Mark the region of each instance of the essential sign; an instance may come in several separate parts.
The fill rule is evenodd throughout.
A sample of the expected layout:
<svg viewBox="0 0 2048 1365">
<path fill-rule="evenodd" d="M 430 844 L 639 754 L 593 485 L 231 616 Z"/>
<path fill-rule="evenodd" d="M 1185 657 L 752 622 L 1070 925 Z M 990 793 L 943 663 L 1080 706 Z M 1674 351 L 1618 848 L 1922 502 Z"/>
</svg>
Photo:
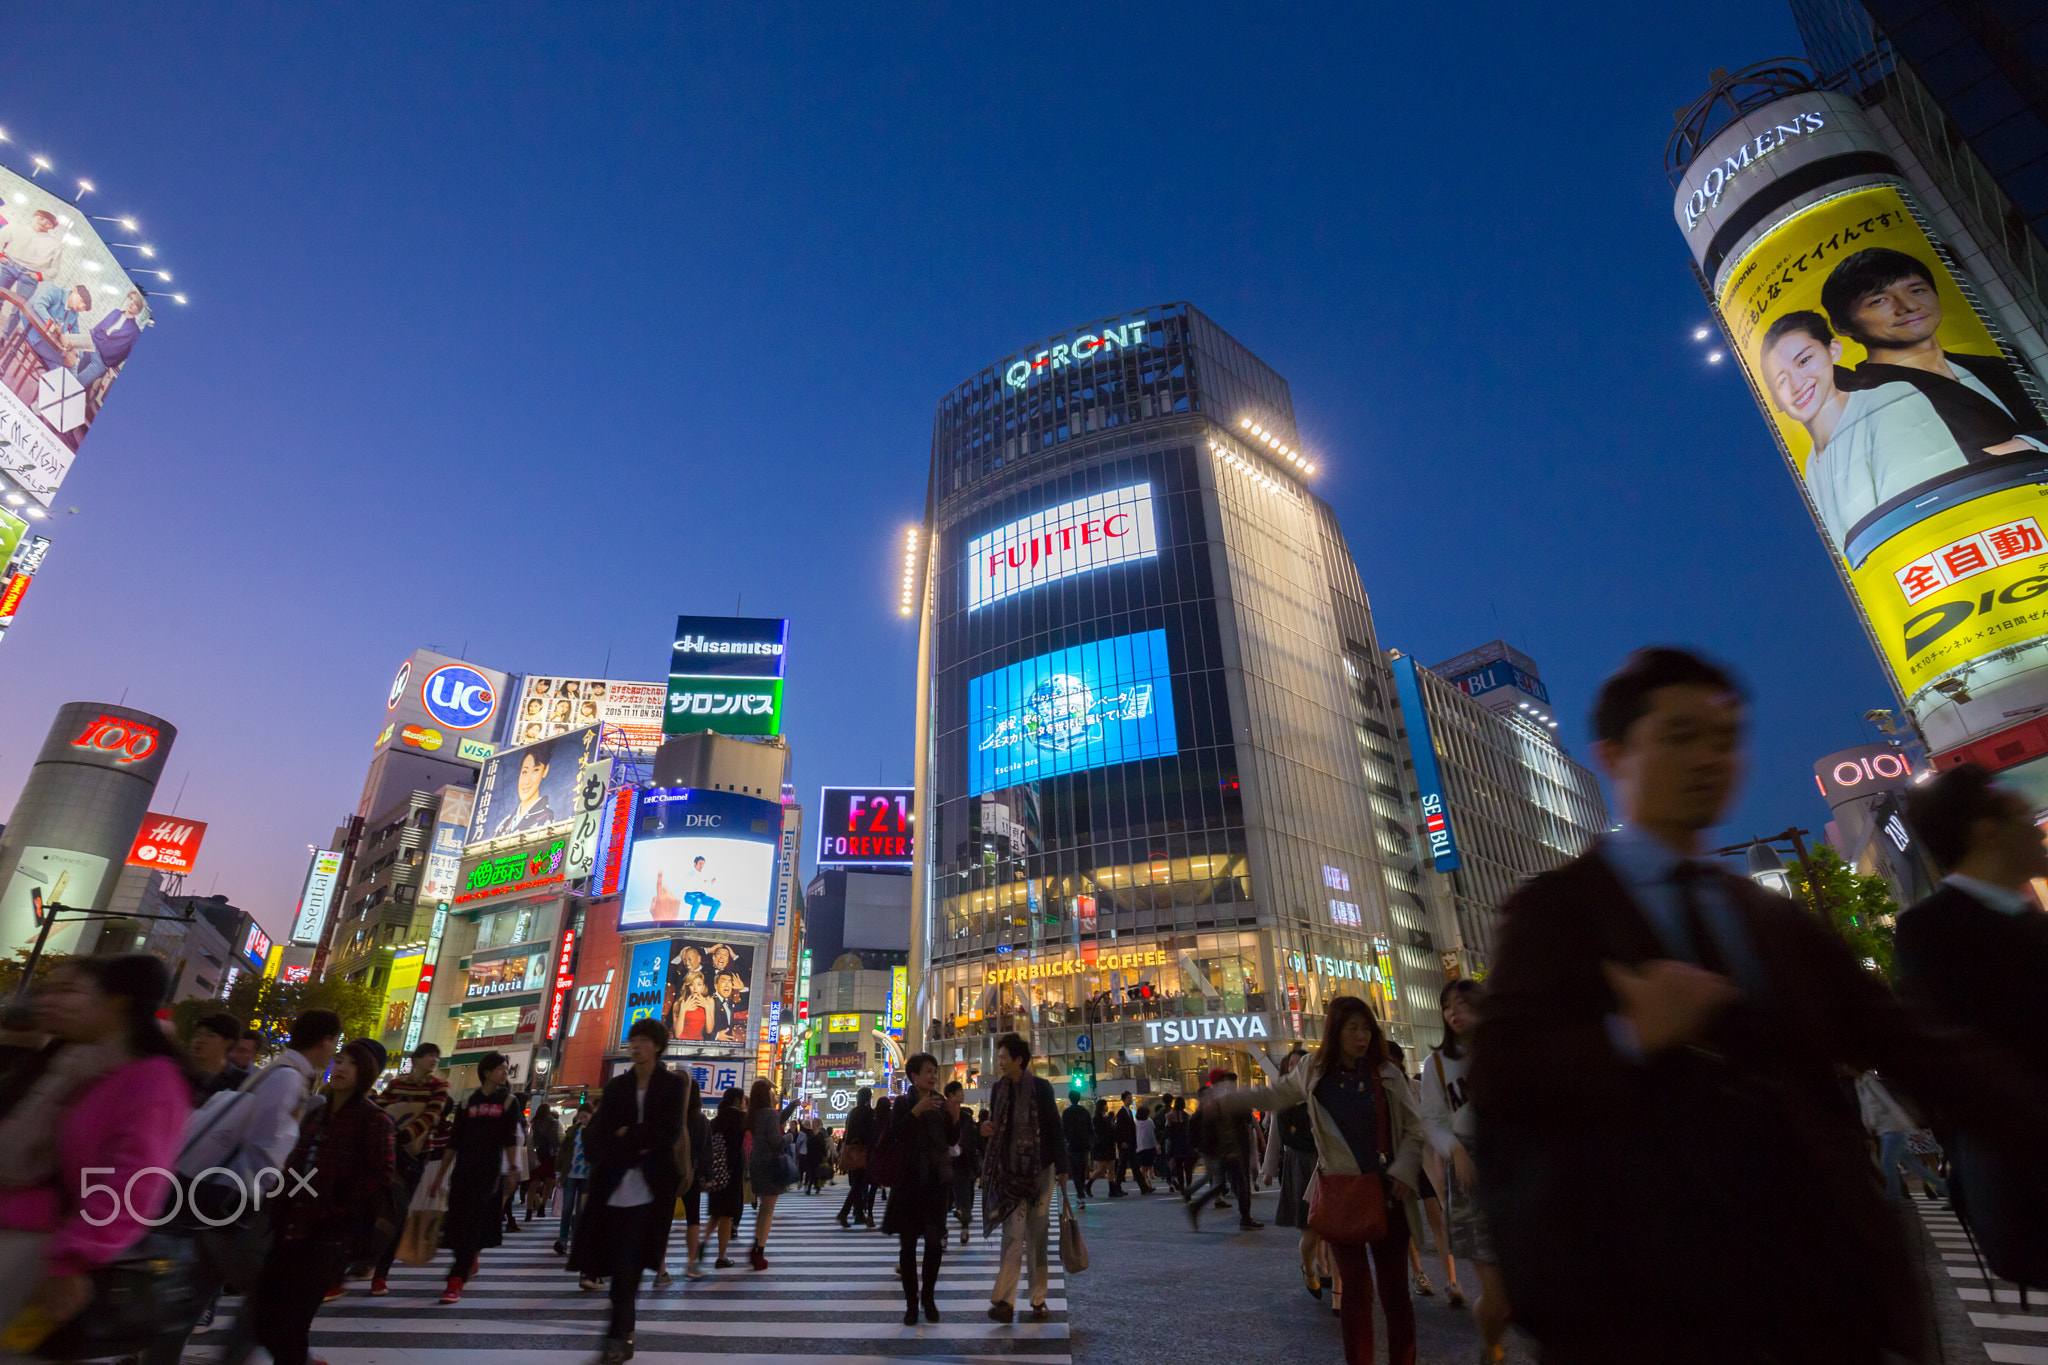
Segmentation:
<svg viewBox="0 0 2048 1365">
<path fill-rule="evenodd" d="M 969 542 L 965 569 L 970 611 L 1020 592 L 1099 567 L 1157 557 L 1156 520 L 1151 487 L 1147 482 L 1061 504 L 1003 526 Z"/>
<path fill-rule="evenodd" d="M 294 918 L 291 941 L 296 944 L 311 944 L 317 942 L 324 923 L 326 911 L 334 890 L 343 858 L 341 851 L 318 851 L 313 855 L 308 875 Z"/>
<path fill-rule="evenodd" d="M 165 873 L 178 874 L 190 872 L 207 828 L 205 823 L 150 813 L 146 815 L 126 860 L 127 865 L 154 868 Z"/>
<path fill-rule="evenodd" d="M 914 821 L 915 787 L 822 787 L 820 795 L 820 828 L 815 861 L 819 864 L 848 867 L 910 866 L 914 860 Z"/>
</svg>

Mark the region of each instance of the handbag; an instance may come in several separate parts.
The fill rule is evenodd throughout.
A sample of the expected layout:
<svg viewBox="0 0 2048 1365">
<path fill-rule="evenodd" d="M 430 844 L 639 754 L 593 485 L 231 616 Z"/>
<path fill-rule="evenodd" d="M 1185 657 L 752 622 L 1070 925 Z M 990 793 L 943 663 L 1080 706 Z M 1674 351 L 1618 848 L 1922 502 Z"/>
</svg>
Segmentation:
<svg viewBox="0 0 2048 1365">
<path fill-rule="evenodd" d="M 1089 1269 L 1089 1255 L 1078 1219 L 1063 1197 L 1059 1242 L 1059 1257 L 1063 1270 L 1068 1274 L 1075 1274 Z"/>
<path fill-rule="evenodd" d="M 727 1189 L 731 1182 L 731 1168 L 727 1153 L 729 1144 L 721 1137 L 711 1141 L 703 1182 L 703 1189 L 708 1192 L 721 1192 Z"/>
<path fill-rule="evenodd" d="M 777 1156 L 777 1179 L 785 1186 L 795 1186 L 802 1178 L 796 1155 L 792 1147 L 786 1145 Z"/>
<path fill-rule="evenodd" d="M 839 1169 L 848 1173 L 862 1171 L 867 1167 L 868 1151 L 866 1144 L 851 1142 L 846 1142 L 841 1146 L 837 1163 Z"/>
<path fill-rule="evenodd" d="M 1377 1242 L 1388 1234 L 1385 1184 L 1378 1173 L 1340 1174 L 1319 1170 L 1309 1194 L 1308 1227 L 1324 1240 L 1339 1245 L 1359 1245 Z"/>
<path fill-rule="evenodd" d="M 42 1359 L 71 1361 L 140 1353 L 161 1337 L 195 1321 L 202 1306 L 197 1302 L 193 1272 L 194 1249 L 190 1239 L 158 1231 L 145 1236 L 121 1256 L 92 1271 L 93 1296 L 87 1307 L 33 1348 L 32 1354 Z"/>
</svg>

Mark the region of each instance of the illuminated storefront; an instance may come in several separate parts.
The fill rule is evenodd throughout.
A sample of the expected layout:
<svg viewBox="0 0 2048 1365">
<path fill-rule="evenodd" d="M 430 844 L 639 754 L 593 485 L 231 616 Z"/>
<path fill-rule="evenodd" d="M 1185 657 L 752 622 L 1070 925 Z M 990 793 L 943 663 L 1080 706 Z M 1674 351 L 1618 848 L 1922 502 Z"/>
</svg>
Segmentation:
<svg viewBox="0 0 2048 1365">
<path fill-rule="evenodd" d="M 942 400 L 935 427 L 928 574 L 917 586 L 924 635 L 913 962 L 915 1042 L 957 1067 L 986 1068 L 993 1037 L 1013 1029 L 1030 1037 L 1047 1073 L 1159 1091 L 1192 1089 L 1207 1065 L 1252 1066 L 1259 1051 L 1317 1034 L 1327 1000 L 1341 991 L 1368 997 L 1402 1038 L 1441 983 L 1377 944 L 1412 944 L 1434 924 L 1412 887 L 1418 866 L 1413 828 L 1396 824 L 1404 798 L 1372 767 L 1365 736 L 1398 728 L 1392 691 L 1359 681 L 1385 674 L 1363 591 L 1331 509 L 1309 488 L 1314 459 L 1299 449 L 1287 383 L 1191 306 L 1177 304 L 1095 322 L 998 362 Z M 1099 347 L 1087 340 L 1142 324 L 1143 347 Z M 1039 352 L 1064 362 L 1030 369 Z"/>
</svg>

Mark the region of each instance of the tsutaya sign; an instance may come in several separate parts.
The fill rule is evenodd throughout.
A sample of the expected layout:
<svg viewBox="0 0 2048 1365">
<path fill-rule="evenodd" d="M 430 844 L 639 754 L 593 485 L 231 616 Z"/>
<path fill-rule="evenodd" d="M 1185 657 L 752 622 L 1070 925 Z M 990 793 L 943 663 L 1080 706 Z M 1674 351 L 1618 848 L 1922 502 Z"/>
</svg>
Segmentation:
<svg viewBox="0 0 2048 1365">
<path fill-rule="evenodd" d="M 1102 971 L 1125 970 L 1167 965 L 1171 959 L 1166 950 L 1154 948 L 1114 952 L 1100 952 L 1092 961 L 1083 956 L 985 969 L 985 984 L 998 984 L 1093 973 Z"/>
<path fill-rule="evenodd" d="M 1084 332 L 1071 343 L 1058 343 L 1028 359 L 1019 359 L 1006 368 L 1005 379 L 1009 387 L 1023 389 L 1041 371 L 1056 371 L 1092 358 L 1099 352 L 1145 345 L 1146 321 L 1138 318 L 1119 328 L 1103 328 L 1100 336 Z"/>
<path fill-rule="evenodd" d="M 1013 594 L 1081 572 L 1156 555 L 1155 515 L 1151 488 L 1148 482 L 1065 503 L 1003 526 L 973 540 L 967 548 L 970 612 Z"/>
<path fill-rule="evenodd" d="M 1147 1045 L 1269 1038 L 1270 1034 L 1261 1014 L 1199 1017 L 1176 1020 L 1152 1021 L 1145 1023 Z"/>
</svg>

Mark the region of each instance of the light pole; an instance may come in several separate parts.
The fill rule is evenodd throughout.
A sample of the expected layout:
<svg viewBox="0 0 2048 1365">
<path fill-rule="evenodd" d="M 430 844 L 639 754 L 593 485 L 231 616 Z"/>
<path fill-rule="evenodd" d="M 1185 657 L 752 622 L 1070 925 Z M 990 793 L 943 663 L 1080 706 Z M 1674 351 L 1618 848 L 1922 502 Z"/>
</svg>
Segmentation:
<svg viewBox="0 0 2048 1365">
<path fill-rule="evenodd" d="M 1762 887 L 1795 900 L 1789 873 L 1775 846 L 1782 843 L 1789 843 L 1795 859 L 1805 872 L 1811 910 L 1824 921 L 1829 921 L 1823 894 L 1803 840 L 1810 831 L 1793 827 L 1772 836 L 1754 836 L 1750 843 L 1729 846 L 1711 851 L 1714 856 L 1742 856 L 1745 860 L 1747 876 Z"/>
</svg>

